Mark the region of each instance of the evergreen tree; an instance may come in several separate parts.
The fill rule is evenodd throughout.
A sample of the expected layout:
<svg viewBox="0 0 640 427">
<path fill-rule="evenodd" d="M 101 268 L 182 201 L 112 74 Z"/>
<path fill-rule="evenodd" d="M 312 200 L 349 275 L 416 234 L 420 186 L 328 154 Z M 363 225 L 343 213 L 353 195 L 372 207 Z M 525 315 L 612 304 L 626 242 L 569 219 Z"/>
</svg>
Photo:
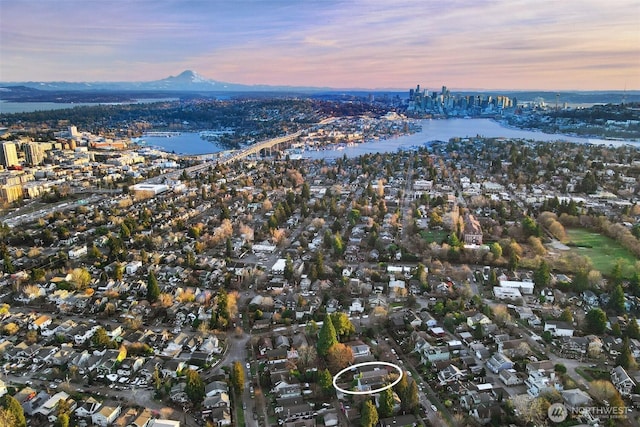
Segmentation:
<svg viewBox="0 0 640 427">
<path fill-rule="evenodd" d="M 318 280 L 319 279 L 324 279 L 325 277 L 324 258 L 321 251 L 316 252 L 315 268 Z"/>
<path fill-rule="evenodd" d="M 490 250 L 493 255 L 495 259 L 499 259 L 502 255 L 503 254 L 503 250 L 501 246 L 498 242 L 495 242 L 490 245 Z"/>
<path fill-rule="evenodd" d="M 13 264 L 10 256 L 9 253 L 5 253 L 3 257 L 3 271 L 8 274 L 12 274 L 15 273 L 15 268 Z"/>
<path fill-rule="evenodd" d="M 219 217 L 219 218 L 221 222 L 226 219 L 231 219 L 230 211 L 228 207 L 224 204 L 221 204 L 221 211 Z"/>
<path fill-rule="evenodd" d="M 97 248 L 95 244 L 92 244 L 90 248 L 88 249 L 88 253 L 87 255 L 89 259 L 96 260 L 102 257 L 102 255 L 98 248 Z"/>
<path fill-rule="evenodd" d="M 473 329 L 472 334 L 473 338 L 480 341 L 484 338 L 484 333 L 481 324 L 477 324 Z"/>
<path fill-rule="evenodd" d="M 448 244 L 453 248 L 458 248 L 462 246 L 464 246 L 463 245 L 455 232 L 452 232 L 449 236 L 448 240 Z"/>
<path fill-rule="evenodd" d="M 154 272 L 150 271 L 148 276 L 147 283 L 147 300 L 152 303 L 156 302 L 160 294 L 160 289 Z"/>
<path fill-rule="evenodd" d="M 385 418 L 390 417 L 393 413 L 394 402 L 392 389 L 388 388 L 380 393 L 378 403 L 379 401 L 378 409 L 378 413 L 380 417 Z"/>
<path fill-rule="evenodd" d="M 198 372 L 192 369 L 188 369 L 186 372 L 186 381 L 185 392 L 193 404 L 197 407 L 201 404 L 205 397 L 205 386 L 203 381 Z"/>
<path fill-rule="evenodd" d="M 293 279 L 294 269 L 293 262 L 291 257 L 288 253 L 285 262 L 284 275 L 285 279 L 289 280 Z"/>
<path fill-rule="evenodd" d="M 572 289 L 576 292 L 580 292 L 586 290 L 590 287 L 588 275 L 588 271 L 585 269 L 580 269 L 575 275 L 572 284 Z"/>
<path fill-rule="evenodd" d="M 227 238 L 225 244 L 225 255 L 228 259 L 229 258 L 233 255 L 233 246 L 232 242 L 230 238 Z"/>
<path fill-rule="evenodd" d="M 612 268 L 610 275 L 611 280 L 614 284 L 619 285 L 622 283 L 623 279 L 623 269 L 622 260 L 618 259 Z"/>
<path fill-rule="evenodd" d="M 640 271 L 637 271 L 633 273 L 629 282 L 629 289 L 630 293 L 636 296 L 640 296 Z"/>
<path fill-rule="evenodd" d="M 632 339 L 640 339 L 640 328 L 639 326 L 636 318 L 631 318 L 629 321 L 626 331 L 626 336 Z"/>
<path fill-rule="evenodd" d="M 109 250 L 109 261 L 120 261 L 125 259 L 127 254 L 126 246 L 123 241 L 119 236 L 115 235 L 111 235 L 107 242 L 107 246 Z"/>
<path fill-rule="evenodd" d="M 498 285 L 498 281 L 497 274 L 495 270 L 496 269 L 491 269 L 489 275 L 489 285 L 493 287 L 497 286 Z"/>
<path fill-rule="evenodd" d="M 594 175 L 591 171 L 587 171 L 584 177 L 581 182 L 576 185 L 576 191 L 585 193 L 592 194 L 596 192 L 598 187 L 596 179 Z"/>
<path fill-rule="evenodd" d="M 333 389 L 334 391 L 333 384 L 333 377 L 327 368 L 326 369 L 318 371 L 317 382 L 320 387 L 325 395 L 328 395 Z"/>
<path fill-rule="evenodd" d="M 126 223 L 122 223 L 120 229 L 120 236 L 123 240 L 128 239 L 131 237 L 131 232 L 129 228 L 130 227 L 127 227 Z"/>
<path fill-rule="evenodd" d="M 411 412 L 415 411 L 418 407 L 419 403 L 419 396 L 418 387 L 416 381 L 411 381 L 409 385 L 409 389 L 402 401 L 402 409 L 407 412 Z"/>
<path fill-rule="evenodd" d="M 308 183 L 306 182 L 304 182 L 302 187 L 301 194 L 302 199 L 307 200 L 311 199 L 310 198 L 310 187 Z"/>
<path fill-rule="evenodd" d="M 602 309 L 598 308 L 594 308 L 587 313 L 585 317 L 585 332 L 597 335 L 602 335 L 606 329 L 607 317 L 605 313 Z"/>
<path fill-rule="evenodd" d="M 629 340 L 628 336 L 623 338 L 623 343 L 621 348 L 620 353 L 616 359 L 616 364 L 622 367 L 627 370 L 631 369 L 634 370 L 637 368 L 637 363 L 631 352 L 629 344 Z"/>
<path fill-rule="evenodd" d="M 333 239 L 332 244 L 334 253 L 339 256 L 342 255 L 345 249 L 344 244 L 342 238 L 339 233 L 336 233 L 333 237 Z"/>
<path fill-rule="evenodd" d="M 367 400 L 363 405 L 361 412 L 361 419 L 360 423 L 361 427 L 371 427 L 375 426 L 378 422 L 379 418 L 377 410 L 375 406 L 371 401 L 372 400 Z"/>
<path fill-rule="evenodd" d="M 415 278 L 421 282 L 419 283 L 423 286 L 427 284 L 427 272 L 426 268 L 422 263 L 418 263 Z"/>
<path fill-rule="evenodd" d="M 217 296 L 217 306 L 215 312 L 215 322 L 212 314 L 213 327 L 221 329 L 225 329 L 229 324 L 230 316 L 228 304 L 228 295 L 224 289 L 220 289 Z"/>
<path fill-rule="evenodd" d="M 621 314 L 625 312 L 625 299 L 624 292 L 621 285 L 617 284 L 613 289 L 610 295 L 610 298 L 608 304 L 608 308 L 617 314 Z"/>
<path fill-rule="evenodd" d="M 317 345 L 318 354 L 323 357 L 327 356 L 329 348 L 331 348 L 334 344 L 338 343 L 337 334 L 331 319 L 331 315 L 326 315 L 323 324 L 319 332 L 318 340 Z"/>
<path fill-rule="evenodd" d="M 409 389 L 409 384 L 407 372 L 404 372 L 402 377 L 398 383 L 394 388 L 394 390 L 400 399 L 401 401 L 401 410 L 406 411 L 404 403 L 406 397 Z"/>
<path fill-rule="evenodd" d="M 614 323 L 611 327 L 611 334 L 616 337 L 621 337 L 622 335 L 622 333 L 621 328 L 619 323 Z"/>
<path fill-rule="evenodd" d="M 540 265 L 535 271 L 533 276 L 533 280 L 536 287 L 540 288 L 544 288 L 548 286 L 551 282 L 551 277 L 549 265 L 543 260 Z"/>
<path fill-rule="evenodd" d="M 519 265 L 519 258 L 520 258 L 514 251 L 510 251 L 509 261 L 508 263 L 508 267 L 510 271 L 514 272 L 518 269 Z"/>
<path fill-rule="evenodd" d="M 527 238 L 531 236 L 540 237 L 541 235 L 541 230 L 538 224 L 532 218 L 527 216 L 523 219 L 522 224 L 523 232 Z"/>
</svg>

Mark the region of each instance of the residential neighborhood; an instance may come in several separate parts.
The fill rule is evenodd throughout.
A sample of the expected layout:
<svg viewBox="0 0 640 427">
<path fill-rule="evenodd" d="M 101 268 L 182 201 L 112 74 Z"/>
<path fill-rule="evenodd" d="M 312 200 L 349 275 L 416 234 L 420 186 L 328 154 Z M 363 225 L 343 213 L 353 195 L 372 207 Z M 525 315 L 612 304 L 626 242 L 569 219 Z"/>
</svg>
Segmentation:
<svg viewBox="0 0 640 427">
<path fill-rule="evenodd" d="M 552 425 L 547 409 L 561 403 L 570 422 L 592 425 L 638 425 L 640 334 L 640 152 L 635 145 L 608 146 L 481 137 L 454 138 L 396 151 L 321 159 L 303 158 L 296 150 L 322 150 L 415 132 L 420 123 L 390 109 L 383 111 L 380 102 L 358 118 L 313 117 L 313 126 L 288 147 L 228 162 L 220 156 L 181 156 L 134 144 L 124 134 L 121 145 L 104 148 L 102 139 L 65 122 L 52 129 L 51 156 L 66 160 L 2 171 L 15 187 L 4 187 L 7 197 L 0 234 L 3 275 L 0 281 L 0 393 L 31 426 L 283 426 Z M 6 154 L 32 136 L 23 123 L 16 123 L 4 134 Z M 24 184 L 49 174 L 57 179 L 40 182 L 51 190 L 25 198 Z M 294 110 L 273 113 L 278 119 L 295 116 Z"/>
</svg>

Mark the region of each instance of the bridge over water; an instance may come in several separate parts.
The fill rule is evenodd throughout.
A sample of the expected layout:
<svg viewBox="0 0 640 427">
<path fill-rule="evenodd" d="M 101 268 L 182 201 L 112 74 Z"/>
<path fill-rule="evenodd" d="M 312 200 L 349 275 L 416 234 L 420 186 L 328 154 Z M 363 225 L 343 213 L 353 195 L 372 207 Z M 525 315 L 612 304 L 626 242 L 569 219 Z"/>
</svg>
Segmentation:
<svg viewBox="0 0 640 427">
<path fill-rule="evenodd" d="M 237 152 L 232 153 L 230 156 L 220 160 L 220 163 L 227 164 L 254 154 L 257 154 L 264 150 L 267 150 L 280 145 L 285 145 L 298 138 L 304 131 L 298 131 L 298 132 L 280 137 L 274 138 L 257 143 Z M 331 117 L 318 122 L 316 126 L 324 125 L 333 122 L 337 118 Z"/>
<path fill-rule="evenodd" d="M 180 175 L 184 172 L 192 176 L 196 173 L 204 170 L 218 163 L 223 164 L 229 164 L 252 155 L 258 154 L 264 150 L 269 150 L 277 146 L 289 144 L 307 130 L 302 130 L 294 133 L 262 141 L 238 151 L 232 151 L 226 156 L 212 159 L 210 154 L 202 156 L 193 156 L 199 158 L 205 162 L 188 168 L 174 171 L 146 180 L 145 183 L 152 184 L 162 182 L 167 179 L 178 179 Z M 318 122 L 315 126 L 321 126 L 333 122 L 337 118 L 331 117 Z"/>
</svg>

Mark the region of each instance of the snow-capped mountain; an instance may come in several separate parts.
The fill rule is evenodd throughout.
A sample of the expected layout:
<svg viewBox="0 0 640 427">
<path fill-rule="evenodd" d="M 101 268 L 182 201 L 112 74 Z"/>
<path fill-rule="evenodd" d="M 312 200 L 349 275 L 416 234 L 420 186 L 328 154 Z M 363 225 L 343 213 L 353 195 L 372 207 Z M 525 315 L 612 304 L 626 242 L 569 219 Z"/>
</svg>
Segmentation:
<svg viewBox="0 0 640 427">
<path fill-rule="evenodd" d="M 0 86 L 9 87 L 21 86 L 45 91 L 49 90 L 62 91 L 174 91 L 187 92 L 220 91 L 310 91 L 327 90 L 328 88 L 297 87 L 258 85 L 247 85 L 223 82 L 206 78 L 191 70 L 186 70 L 176 76 L 172 76 L 159 80 L 144 82 L 20 82 L 4 83 L 0 82 Z"/>
<path fill-rule="evenodd" d="M 187 70 L 176 76 L 171 76 L 164 79 L 141 84 L 146 88 L 169 90 L 223 90 L 229 84 L 221 82 L 218 82 L 214 80 L 208 79 L 191 70 Z"/>
</svg>

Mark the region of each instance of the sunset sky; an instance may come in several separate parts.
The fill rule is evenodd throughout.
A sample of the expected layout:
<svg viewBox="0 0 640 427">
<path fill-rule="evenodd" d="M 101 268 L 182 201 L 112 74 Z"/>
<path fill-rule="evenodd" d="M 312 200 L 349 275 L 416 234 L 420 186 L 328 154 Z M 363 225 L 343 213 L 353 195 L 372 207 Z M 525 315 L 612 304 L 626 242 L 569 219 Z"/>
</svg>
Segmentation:
<svg viewBox="0 0 640 427">
<path fill-rule="evenodd" d="M 231 83 L 378 89 L 383 88 L 407 89 L 418 84 L 425 88 L 438 88 L 444 84 L 453 89 L 570 90 L 640 90 L 640 0 L 451 0 L 443 1 L 421 0 L 253 0 L 0 0 L 0 81 L 144 81 L 161 79 L 191 69 L 208 78 Z"/>
</svg>

